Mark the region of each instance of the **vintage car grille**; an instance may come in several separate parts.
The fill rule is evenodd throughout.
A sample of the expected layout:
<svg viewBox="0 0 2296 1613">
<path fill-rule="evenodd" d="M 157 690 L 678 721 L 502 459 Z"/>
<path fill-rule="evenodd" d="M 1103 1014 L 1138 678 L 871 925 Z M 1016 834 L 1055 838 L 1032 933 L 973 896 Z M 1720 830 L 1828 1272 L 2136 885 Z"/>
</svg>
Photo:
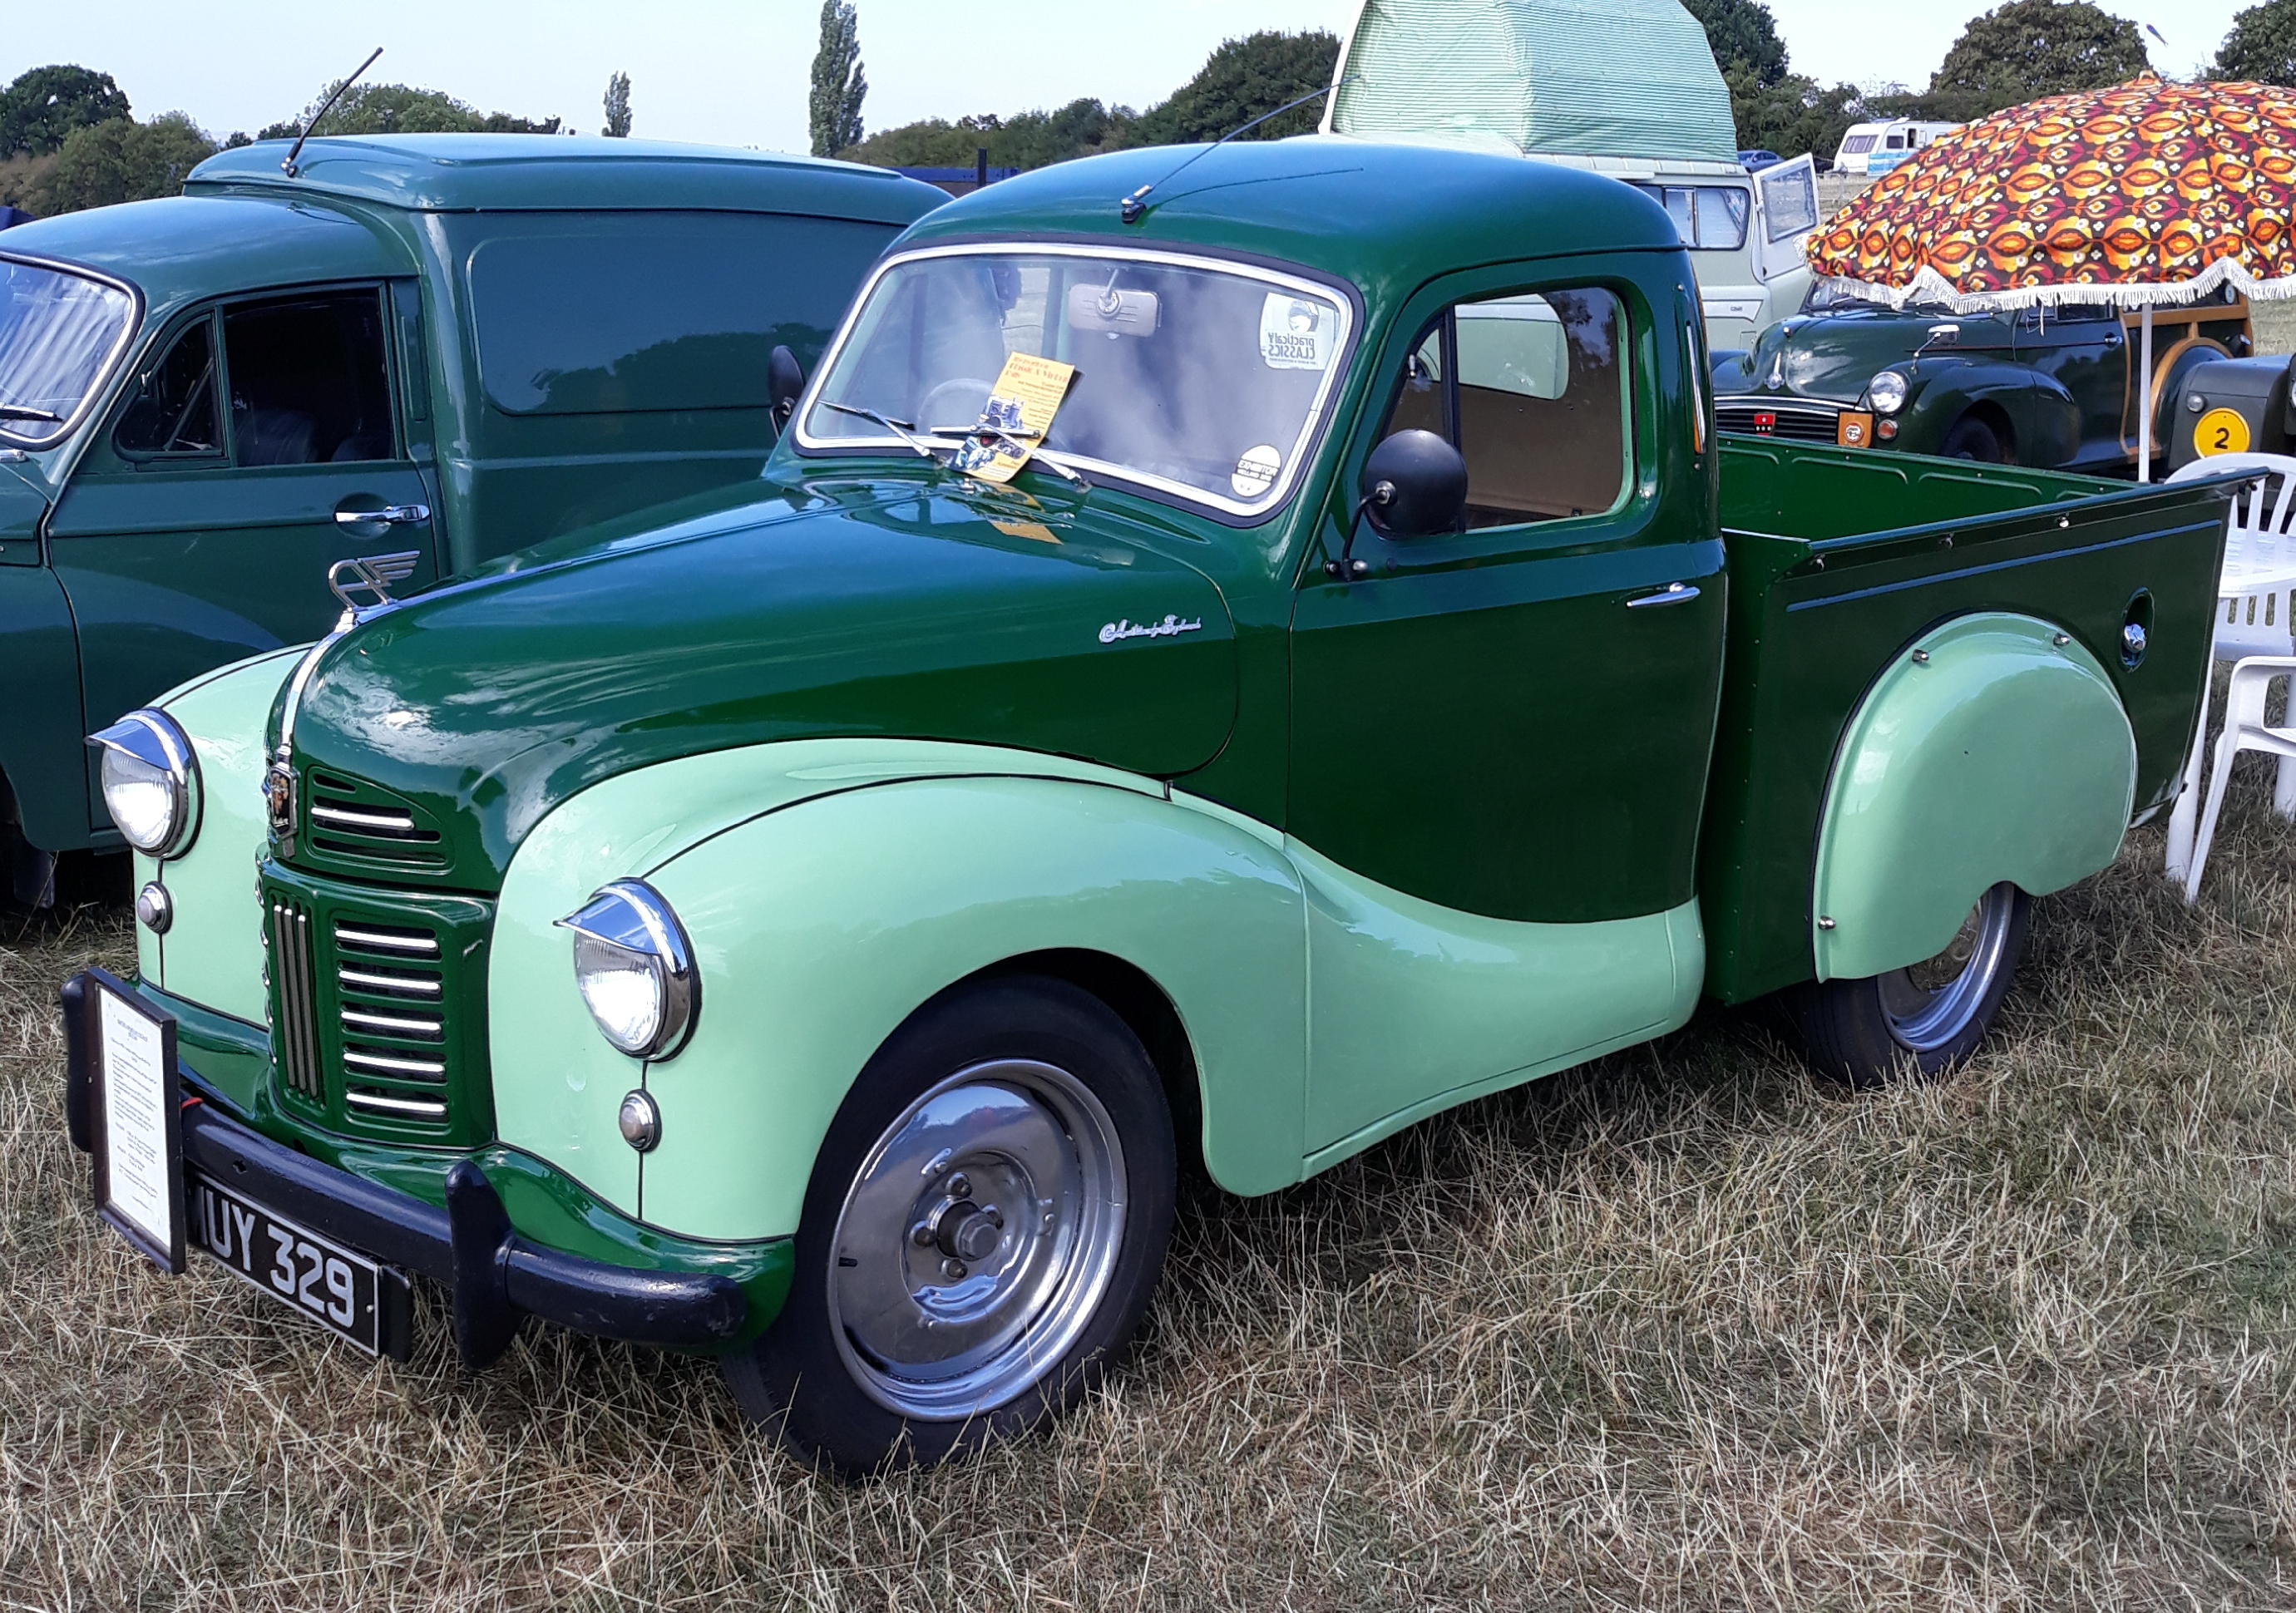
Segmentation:
<svg viewBox="0 0 2296 1613">
<path fill-rule="evenodd" d="M 1833 405 L 1738 397 L 1716 399 L 1717 430 L 1726 432 L 1831 444 L 1837 442 L 1841 408 Z"/>
<path fill-rule="evenodd" d="M 476 898 L 381 894 L 273 866 L 266 869 L 266 948 L 275 1066 L 284 1100 L 330 1127 L 356 1134 L 469 1143 L 487 1141 L 492 1126 L 484 1042 L 485 962 L 492 905 Z"/>
<path fill-rule="evenodd" d="M 441 832 L 428 816 L 405 799 L 377 786 L 336 776 L 316 769 L 307 774 L 304 840 L 307 858 L 314 863 L 367 874 L 439 875 L 447 872 L 448 858 Z"/>
</svg>

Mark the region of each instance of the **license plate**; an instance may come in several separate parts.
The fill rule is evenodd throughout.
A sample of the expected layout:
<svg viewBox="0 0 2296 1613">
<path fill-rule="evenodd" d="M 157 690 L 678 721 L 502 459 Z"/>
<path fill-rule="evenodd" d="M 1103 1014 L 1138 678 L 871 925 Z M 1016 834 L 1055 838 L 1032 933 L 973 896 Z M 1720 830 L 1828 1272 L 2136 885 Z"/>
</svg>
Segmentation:
<svg viewBox="0 0 2296 1613">
<path fill-rule="evenodd" d="M 234 1273 L 369 1354 L 406 1358 L 411 1329 L 409 1289 L 404 1274 L 317 1234 L 191 1167 L 186 1167 L 189 1241 Z"/>
</svg>

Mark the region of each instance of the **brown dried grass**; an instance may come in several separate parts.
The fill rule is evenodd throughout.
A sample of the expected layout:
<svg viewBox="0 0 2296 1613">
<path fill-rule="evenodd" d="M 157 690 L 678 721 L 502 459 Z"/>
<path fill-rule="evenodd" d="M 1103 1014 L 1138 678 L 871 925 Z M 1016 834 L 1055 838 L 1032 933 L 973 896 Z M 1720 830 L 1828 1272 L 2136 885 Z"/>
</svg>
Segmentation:
<svg viewBox="0 0 2296 1613">
<path fill-rule="evenodd" d="M 482 1379 L 455 1369 L 432 1313 L 413 1365 L 373 1367 L 209 1266 L 172 1282 L 144 1266 L 88 1212 L 84 1161 L 62 1140 L 54 986 L 83 961 L 128 962 L 129 921 L 116 904 L 80 907 L 0 940 L 0 1607 L 161 1609 L 622 1607 L 1318 1608 L 2245 1609 L 2296 1607 L 2296 836 L 2268 819 L 2260 771 L 2242 777 L 2200 906 L 2187 912 L 2158 878 L 2159 832 L 2139 833 L 2114 870 L 2040 908 L 2022 981 L 1987 1053 L 1948 1084 L 1857 1100 L 1811 1081 L 1751 1016 L 1713 1014 L 1665 1043 L 1434 1120 L 1297 1190 L 1249 1203 L 1207 1191 L 1187 1206 L 1150 1331 L 1132 1367 L 1059 1430 L 964 1467 L 846 1489 L 789 1465 L 741 1424 L 708 1364 L 553 1335 L 529 1338 Z"/>
</svg>

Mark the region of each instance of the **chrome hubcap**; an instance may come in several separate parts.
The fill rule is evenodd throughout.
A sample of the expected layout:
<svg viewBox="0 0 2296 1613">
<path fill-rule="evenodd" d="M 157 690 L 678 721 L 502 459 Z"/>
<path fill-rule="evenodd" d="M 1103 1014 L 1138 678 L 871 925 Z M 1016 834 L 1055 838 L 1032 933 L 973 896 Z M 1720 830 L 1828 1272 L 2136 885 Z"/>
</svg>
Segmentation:
<svg viewBox="0 0 2296 1613">
<path fill-rule="evenodd" d="M 1097 1309 L 1121 1246 L 1126 1201 L 1123 1159 L 1111 1120 L 1097 1098 L 1069 1071 L 1031 1060 L 997 1060 L 964 1069 L 936 1085 L 908 1108 L 881 1137 L 849 1190 L 836 1228 L 828 1295 L 835 1339 L 857 1380 L 877 1402 L 901 1414 L 946 1421 L 995 1408 L 1021 1395 L 1066 1355 Z"/>
<path fill-rule="evenodd" d="M 1990 888 L 1966 917 L 1952 942 L 1933 958 L 1879 978 L 1881 1001 L 1893 1038 L 1916 1054 L 1932 1052 L 1949 1044 L 1964 1031 L 1974 1018 L 2003 965 L 2016 897 L 2015 887 L 2004 882 Z"/>
</svg>

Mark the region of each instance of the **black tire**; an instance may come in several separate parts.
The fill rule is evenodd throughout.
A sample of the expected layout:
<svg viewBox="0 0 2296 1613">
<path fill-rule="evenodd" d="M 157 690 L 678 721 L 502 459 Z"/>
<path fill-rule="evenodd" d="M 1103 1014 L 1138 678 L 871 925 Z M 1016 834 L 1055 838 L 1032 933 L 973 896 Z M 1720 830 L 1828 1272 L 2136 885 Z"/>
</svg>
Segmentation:
<svg viewBox="0 0 2296 1613">
<path fill-rule="evenodd" d="M 2010 457 L 1999 434 L 1986 420 L 1975 415 L 1964 415 L 1949 428 L 1938 451 L 1939 456 L 1991 463 L 2007 463 Z"/>
<path fill-rule="evenodd" d="M 872 1058 L 838 1112 L 816 1160 L 796 1240 L 796 1279 L 780 1315 L 754 1347 L 722 1357 L 723 1374 L 738 1404 L 796 1453 L 852 1478 L 894 1467 L 934 1464 L 1030 1430 L 1074 1404 L 1119 1360 L 1144 1315 L 1160 1275 L 1174 1216 L 1177 1164 L 1170 1117 L 1157 1070 L 1132 1030 L 1100 1000 L 1065 981 L 1015 976 L 956 990 L 919 1010 Z M 987 1201 L 993 1192 L 1030 1208 L 1025 1218 Z M 977 1339 L 951 1362 L 922 1359 Z"/>
<path fill-rule="evenodd" d="M 1876 978 L 1808 983 L 1789 995 L 1788 1007 L 1812 1068 L 1859 1091 L 1942 1076 L 1968 1059 L 1986 1036 L 2013 980 L 2027 938 L 2031 901 L 2022 891 L 2005 882 L 1982 897 L 1952 945 L 1927 962 Z"/>
</svg>

